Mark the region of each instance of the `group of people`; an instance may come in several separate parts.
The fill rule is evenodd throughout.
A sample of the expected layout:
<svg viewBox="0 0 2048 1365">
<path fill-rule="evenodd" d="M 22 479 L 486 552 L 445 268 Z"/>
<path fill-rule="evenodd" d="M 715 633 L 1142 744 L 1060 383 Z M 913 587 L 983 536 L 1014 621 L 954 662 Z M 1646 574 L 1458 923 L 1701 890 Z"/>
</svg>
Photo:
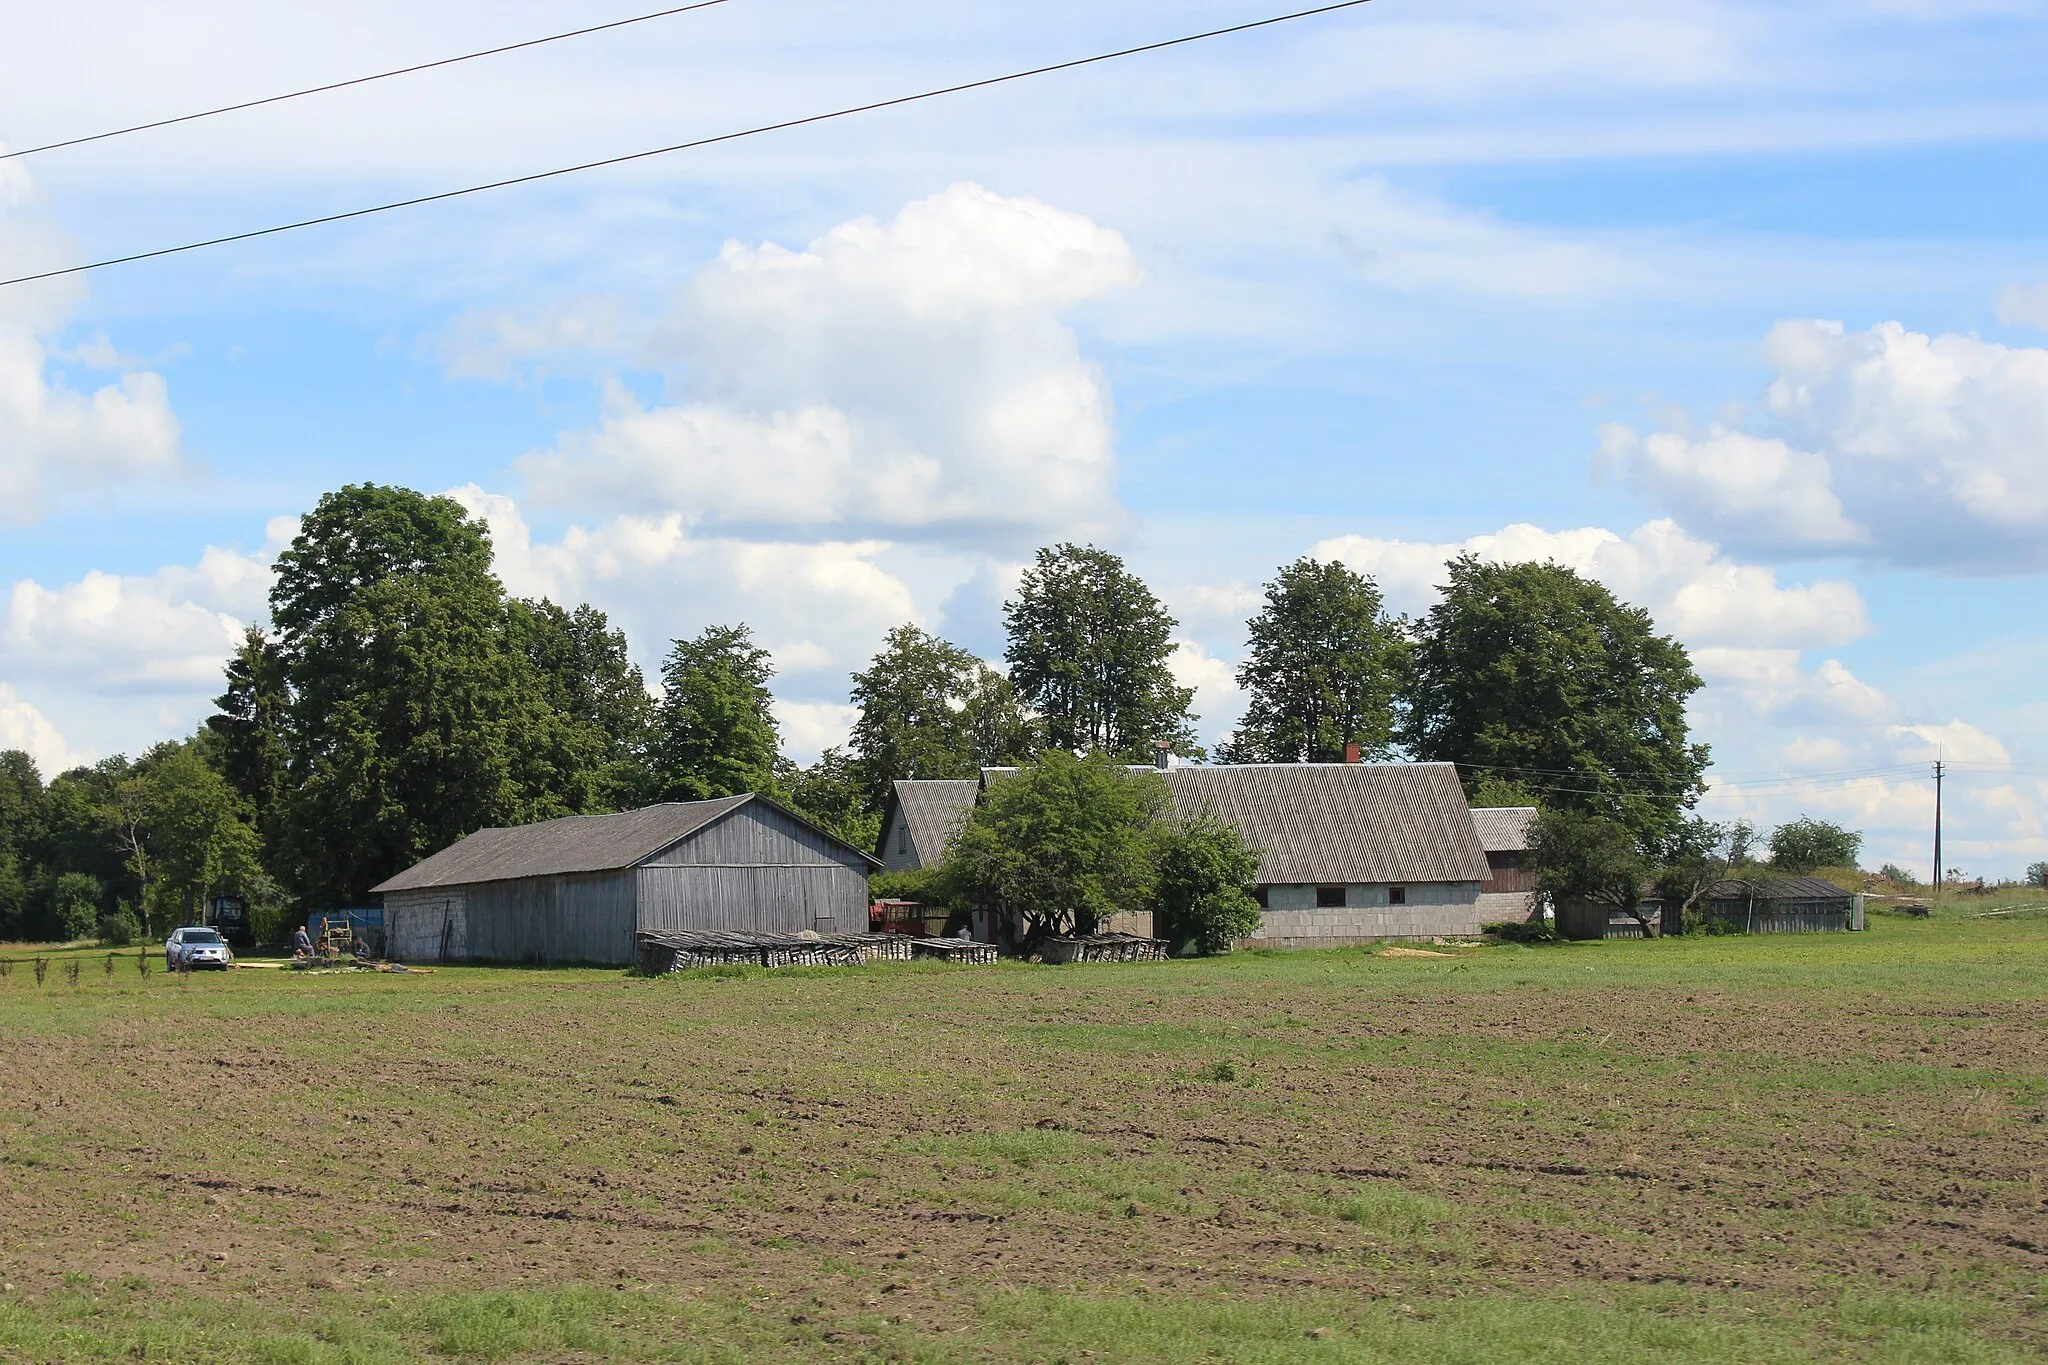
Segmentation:
<svg viewBox="0 0 2048 1365">
<path fill-rule="evenodd" d="M 293 955 L 295 960 L 308 960 L 321 955 L 305 925 L 300 925 L 295 931 L 293 943 Z M 372 953 L 369 945 L 359 933 L 353 937 L 351 952 L 354 960 L 360 963 L 366 963 L 372 960 Z M 328 955 L 338 956 L 337 952 Z"/>
</svg>

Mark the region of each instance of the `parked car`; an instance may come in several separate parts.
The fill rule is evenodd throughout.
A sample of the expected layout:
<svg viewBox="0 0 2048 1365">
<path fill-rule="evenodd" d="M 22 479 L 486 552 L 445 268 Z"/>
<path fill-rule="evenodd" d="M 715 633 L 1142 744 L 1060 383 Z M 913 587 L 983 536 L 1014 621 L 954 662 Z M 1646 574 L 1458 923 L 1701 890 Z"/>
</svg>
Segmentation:
<svg viewBox="0 0 2048 1365">
<path fill-rule="evenodd" d="M 165 943 L 167 970 L 227 969 L 232 961 L 232 954 L 220 932 L 212 928 L 187 927 L 176 929 Z"/>
</svg>

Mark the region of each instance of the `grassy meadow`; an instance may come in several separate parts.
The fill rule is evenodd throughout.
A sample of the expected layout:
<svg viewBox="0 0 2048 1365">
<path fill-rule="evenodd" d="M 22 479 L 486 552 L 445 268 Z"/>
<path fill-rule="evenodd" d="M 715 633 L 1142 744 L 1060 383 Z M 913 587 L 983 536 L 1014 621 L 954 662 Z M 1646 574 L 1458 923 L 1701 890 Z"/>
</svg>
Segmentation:
<svg viewBox="0 0 2048 1365">
<path fill-rule="evenodd" d="M 1919 919 L 1876 915 L 1867 934 L 1248 955 L 1153 965 L 699 972 L 654 981 L 601 970 L 454 969 L 409 976 L 244 970 L 196 978 L 137 972 L 136 952 L 7 950 L 0 985 L 0 1358 L 314 1362 L 412 1360 L 2025 1361 L 2048 1345 L 2048 911 L 1972 900 Z"/>
</svg>

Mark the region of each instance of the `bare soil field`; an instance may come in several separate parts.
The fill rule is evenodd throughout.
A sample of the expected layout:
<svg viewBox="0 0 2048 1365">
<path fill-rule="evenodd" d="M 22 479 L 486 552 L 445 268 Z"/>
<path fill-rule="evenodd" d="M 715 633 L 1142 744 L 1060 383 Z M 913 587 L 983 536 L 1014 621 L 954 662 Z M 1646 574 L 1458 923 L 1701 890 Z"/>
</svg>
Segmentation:
<svg viewBox="0 0 2048 1365">
<path fill-rule="evenodd" d="M 600 970 L 448 969 L 429 975 L 139 975 L 130 949 L 109 976 L 94 953 L 74 985 L 58 959 L 40 986 L 22 960 L 0 982 L 0 1358 L 321 1361 L 434 1358 L 736 1360 L 2024 1360 L 2048 1348 L 2048 916 L 1875 920 L 1868 934 L 1440 949 L 1441 958 L 1348 951 L 1120 966 L 711 971 L 649 981 Z"/>
</svg>

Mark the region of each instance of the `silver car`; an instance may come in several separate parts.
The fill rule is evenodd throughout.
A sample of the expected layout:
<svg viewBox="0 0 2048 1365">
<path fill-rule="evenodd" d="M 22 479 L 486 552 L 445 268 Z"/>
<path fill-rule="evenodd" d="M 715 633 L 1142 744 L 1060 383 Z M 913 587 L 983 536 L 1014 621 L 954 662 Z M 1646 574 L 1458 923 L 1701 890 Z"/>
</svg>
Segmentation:
<svg viewBox="0 0 2048 1365">
<path fill-rule="evenodd" d="M 165 943 L 167 970 L 228 969 L 233 959 L 226 941 L 218 931 L 212 928 L 187 927 L 176 929 Z"/>
</svg>

